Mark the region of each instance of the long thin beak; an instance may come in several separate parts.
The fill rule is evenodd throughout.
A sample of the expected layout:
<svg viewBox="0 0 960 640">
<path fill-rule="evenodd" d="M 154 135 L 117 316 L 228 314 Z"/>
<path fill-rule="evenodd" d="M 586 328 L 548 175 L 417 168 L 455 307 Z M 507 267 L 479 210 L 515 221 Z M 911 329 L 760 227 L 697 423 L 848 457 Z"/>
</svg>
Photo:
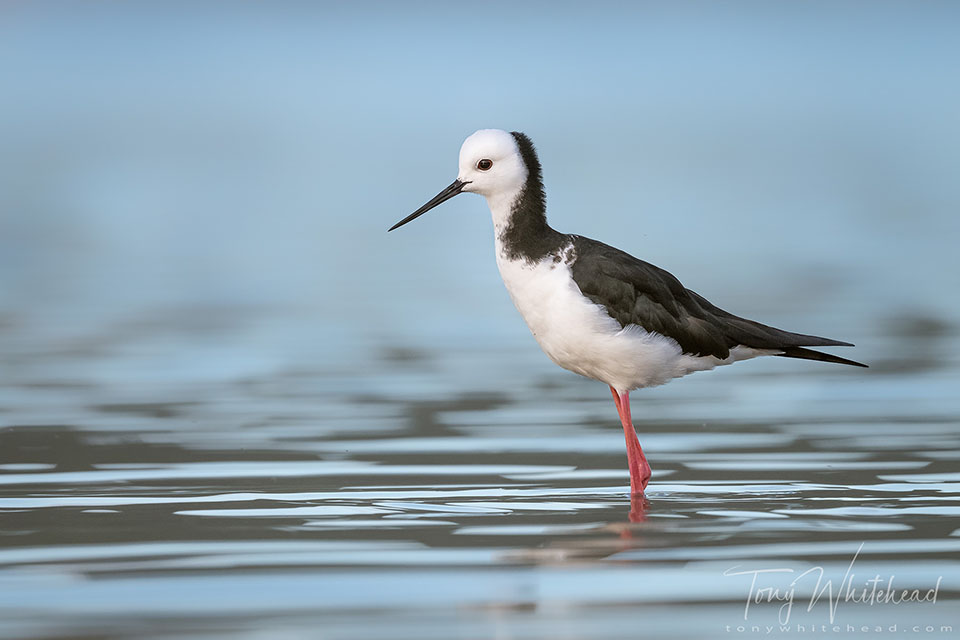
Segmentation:
<svg viewBox="0 0 960 640">
<path fill-rule="evenodd" d="M 468 182 L 462 182 L 456 179 L 454 182 L 421 207 L 414 212 L 391 227 L 388 232 L 398 228 L 410 222 L 433 208 L 459 194 Z"/>
</svg>

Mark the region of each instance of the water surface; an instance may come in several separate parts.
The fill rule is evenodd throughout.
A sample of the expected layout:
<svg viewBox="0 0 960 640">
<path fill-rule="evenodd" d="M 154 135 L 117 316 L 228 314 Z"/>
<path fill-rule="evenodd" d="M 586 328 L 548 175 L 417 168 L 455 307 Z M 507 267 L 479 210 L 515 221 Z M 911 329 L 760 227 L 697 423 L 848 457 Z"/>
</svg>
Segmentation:
<svg viewBox="0 0 960 640">
<path fill-rule="evenodd" d="M 276 637 L 323 630 L 333 637 L 600 637 L 633 637 L 638 626 L 655 635 L 702 637 L 736 632 L 737 625 L 775 624 L 783 602 L 747 605 L 754 569 L 790 569 L 796 573 L 764 574 L 755 587 L 787 587 L 800 571 L 822 566 L 822 585 L 812 576 L 798 581 L 789 625 L 832 624 L 826 597 L 807 612 L 811 592 L 830 580 L 838 590 L 852 561 L 857 589 L 877 575 L 903 589 L 938 589 L 937 603 L 836 604 L 832 621 L 846 625 L 955 625 L 957 615 L 960 491 L 956 363 L 929 361 L 901 370 L 897 360 L 877 361 L 869 371 L 782 360 L 748 363 L 635 394 L 637 427 L 655 470 L 645 501 L 630 502 L 622 436 L 604 386 L 553 370 L 532 348 L 528 355 L 463 347 L 420 353 L 383 350 L 373 371 L 353 371 L 350 362 L 310 363 L 245 377 L 207 375 L 203 381 L 123 381 L 128 368 L 143 368 L 156 334 L 129 335 L 123 348 L 97 349 L 103 335 L 65 351 L 40 349 L 3 388 L 5 426 L 0 432 L 0 507 L 3 511 L 0 586 L 3 634 L 7 637 Z M 924 390 L 924 402 L 910 401 L 902 387 Z M 478 385 L 464 370 L 489 378 Z M 26 342 L 30 328 L 15 327 Z"/>
<path fill-rule="evenodd" d="M 452 11 L 443 3 L 138 3 L 120 4 L 5 3 L 0 11 L 0 433 L 0 638 L 642 638 L 957 636 L 960 592 L 960 225 L 960 105 L 956 3 L 642 4 L 485 3 Z M 394 234 L 385 230 L 454 179 L 459 142 L 476 128 L 522 129 L 538 144 L 555 228 L 606 241 L 663 267 L 725 309 L 784 328 L 855 342 L 840 354 L 870 364 L 869 370 L 773 358 L 742 363 L 633 394 L 633 417 L 655 472 L 645 501 L 630 502 L 622 432 L 607 388 L 558 369 L 540 352 L 503 290 L 494 265 L 489 215 L 481 199 L 462 196 Z M 937 601 L 894 602 L 862 592 L 891 585 Z"/>
</svg>

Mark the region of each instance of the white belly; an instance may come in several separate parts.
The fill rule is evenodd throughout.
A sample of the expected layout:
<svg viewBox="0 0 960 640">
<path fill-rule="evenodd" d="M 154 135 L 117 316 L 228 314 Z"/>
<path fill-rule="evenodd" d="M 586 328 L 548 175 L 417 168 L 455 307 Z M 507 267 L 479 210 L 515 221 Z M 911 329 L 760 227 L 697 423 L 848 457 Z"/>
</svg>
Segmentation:
<svg viewBox="0 0 960 640">
<path fill-rule="evenodd" d="M 600 307 L 581 294 L 565 261 L 555 261 L 552 255 L 534 264 L 505 258 L 497 246 L 497 260 L 501 275 L 511 297 L 543 351 L 559 366 L 584 376 L 601 381 L 621 391 L 663 384 L 673 378 L 766 353 L 745 347 L 734 347 L 727 359 L 684 354 L 676 341 L 660 334 L 649 332 L 634 324 L 623 328 Z"/>
</svg>

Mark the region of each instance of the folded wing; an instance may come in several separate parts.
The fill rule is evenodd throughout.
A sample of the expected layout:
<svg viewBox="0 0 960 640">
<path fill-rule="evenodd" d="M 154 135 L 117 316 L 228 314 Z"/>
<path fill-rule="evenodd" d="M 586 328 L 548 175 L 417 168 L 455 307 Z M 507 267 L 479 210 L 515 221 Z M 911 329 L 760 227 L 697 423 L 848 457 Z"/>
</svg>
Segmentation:
<svg viewBox="0 0 960 640">
<path fill-rule="evenodd" d="M 583 294 L 600 306 L 623 327 L 633 324 L 676 340 L 685 353 L 726 359 L 732 348 L 741 345 L 754 348 L 781 351 L 776 355 L 859 366 L 867 366 L 857 362 L 804 348 L 812 346 L 854 346 L 849 343 L 816 336 L 788 332 L 734 315 L 717 307 L 698 294 L 685 288 L 676 277 L 662 269 L 600 242 L 579 236 L 572 236 L 576 257 L 571 266 L 572 276 Z"/>
</svg>

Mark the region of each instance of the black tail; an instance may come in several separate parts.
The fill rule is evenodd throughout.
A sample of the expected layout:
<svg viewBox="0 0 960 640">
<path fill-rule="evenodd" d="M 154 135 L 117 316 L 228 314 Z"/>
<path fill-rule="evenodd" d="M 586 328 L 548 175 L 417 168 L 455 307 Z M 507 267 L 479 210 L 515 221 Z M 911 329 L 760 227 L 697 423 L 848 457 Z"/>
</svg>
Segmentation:
<svg viewBox="0 0 960 640">
<path fill-rule="evenodd" d="M 814 350 L 801 347 L 789 347 L 783 349 L 783 353 L 775 354 L 784 357 L 813 360 L 855 366 L 867 368 L 867 365 L 854 361 Z M 846 343 L 837 343 L 846 346 L 853 346 Z"/>
</svg>

